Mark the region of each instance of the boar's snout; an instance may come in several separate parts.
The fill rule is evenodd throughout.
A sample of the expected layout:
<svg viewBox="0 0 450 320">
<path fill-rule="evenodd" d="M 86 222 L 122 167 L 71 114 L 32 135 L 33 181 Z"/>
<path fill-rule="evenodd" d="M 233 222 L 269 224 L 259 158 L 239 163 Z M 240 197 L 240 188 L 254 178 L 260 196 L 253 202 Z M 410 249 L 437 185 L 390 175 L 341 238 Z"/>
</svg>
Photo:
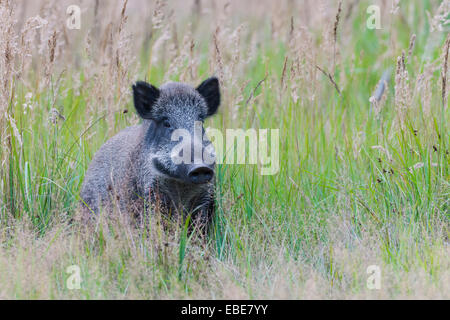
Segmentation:
<svg viewBox="0 0 450 320">
<path fill-rule="evenodd" d="M 208 166 L 202 165 L 193 165 L 188 172 L 188 178 L 192 184 L 203 184 L 211 181 L 214 175 L 214 172 L 212 168 Z"/>
</svg>

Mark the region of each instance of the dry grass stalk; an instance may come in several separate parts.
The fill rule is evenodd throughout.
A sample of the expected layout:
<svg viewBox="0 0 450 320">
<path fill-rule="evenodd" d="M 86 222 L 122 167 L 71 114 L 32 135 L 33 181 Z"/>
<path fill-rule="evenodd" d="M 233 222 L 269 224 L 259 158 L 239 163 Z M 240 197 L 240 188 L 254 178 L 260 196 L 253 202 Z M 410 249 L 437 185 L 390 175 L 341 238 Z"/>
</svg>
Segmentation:
<svg viewBox="0 0 450 320">
<path fill-rule="evenodd" d="M 152 18 L 152 29 L 155 30 L 161 29 L 166 16 L 165 13 L 165 9 L 167 4 L 166 2 L 161 0 L 157 0 L 156 3 Z"/>
<path fill-rule="evenodd" d="M 0 117 L 2 117 L 6 111 L 6 107 L 8 106 L 11 100 L 11 96 L 14 73 L 14 61 L 17 50 L 17 43 L 15 42 L 16 36 L 13 28 L 14 24 L 13 18 L 14 14 L 14 9 L 10 0 L 0 1 L 0 40 L 1 38 L 0 47 L 0 113 Z"/>
<path fill-rule="evenodd" d="M 213 35 L 214 53 L 214 61 L 218 68 L 217 73 L 219 80 L 222 86 L 224 83 L 224 65 L 222 56 L 221 51 L 219 45 L 219 36 L 220 28 L 218 25 Z"/>
<path fill-rule="evenodd" d="M 410 58 L 411 59 L 415 44 L 416 36 L 417 35 L 413 34 L 412 35 L 410 39 L 410 42 L 408 50 L 408 62 L 410 62 Z"/>
<path fill-rule="evenodd" d="M 53 69 L 55 61 L 55 52 L 57 44 L 57 34 L 56 29 L 52 34 L 52 36 L 48 39 L 47 44 L 48 42 L 48 58 L 44 67 L 44 74 L 45 78 L 44 79 L 45 87 L 49 86 L 51 81 L 51 77 L 53 73 Z"/>
<path fill-rule="evenodd" d="M 342 1 L 339 1 L 337 15 L 336 13 L 336 17 L 333 30 L 333 60 L 332 73 L 335 74 L 336 60 L 336 54 L 337 36 L 338 28 L 340 20 L 340 17 L 342 9 Z"/>
<path fill-rule="evenodd" d="M 17 50 L 17 46 L 13 19 L 14 11 L 13 4 L 8 0 L 0 1 L 0 137 L 1 135 L 0 147 L 2 150 L 0 160 L 0 178 L 1 182 L 0 189 L 0 194 L 3 195 L 5 191 L 10 187 L 10 182 L 7 176 L 7 169 L 9 165 L 9 154 L 12 148 L 11 143 L 11 139 L 8 132 L 11 127 L 21 146 L 22 140 L 16 125 L 14 118 L 10 113 L 10 107 L 13 103 L 14 81 L 15 74 L 14 69 L 14 61 Z M 0 196 L 0 208 L 3 207 L 3 198 Z"/>
<path fill-rule="evenodd" d="M 282 73 L 280 81 L 280 88 L 281 86 L 280 94 L 285 91 L 286 75 L 287 67 L 288 57 L 286 56 L 284 60 L 283 66 Z M 281 101 L 281 96 L 280 99 Z"/>
<path fill-rule="evenodd" d="M 409 76 L 408 72 L 406 68 L 405 59 L 405 52 L 403 51 L 401 56 L 399 56 L 397 60 L 397 64 L 395 76 L 395 103 L 397 110 L 397 114 L 400 124 L 401 128 L 404 129 L 404 124 L 407 110 L 410 105 L 410 101 Z"/>
<path fill-rule="evenodd" d="M 313 36 L 307 27 L 301 26 L 294 32 L 294 36 L 289 45 L 288 57 L 292 60 L 290 68 L 290 85 L 291 97 L 296 104 L 300 98 L 299 89 L 303 91 L 302 97 L 306 100 L 313 101 L 315 100 L 317 84 L 317 68 L 315 67 L 317 60 L 320 56 L 318 51 L 315 45 Z"/>
<path fill-rule="evenodd" d="M 417 83 L 416 85 L 417 91 L 420 96 L 422 105 L 422 110 L 424 115 L 428 117 L 431 113 L 432 97 L 432 80 L 434 69 L 431 64 L 426 64 L 424 67 L 424 71 L 417 78 Z"/>
<path fill-rule="evenodd" d="M 444 55 L 442 69 L 441 73 L 442 87 L 442 104 L 445 110 L 447 107 L 447 100 L 448 92 L 447 94 L 448 80 L 448 62 L 449 58 L 450 42 L 450 34 L 448 34 L 447 37 L 446 41 L 444 45 Z"/>
<path fill-rule="evenodd" d="M 316 65 L 316 68 L 320 71 L 326 76 L 327 76 L 330 81 L 333 85 L 338 94 L 341 95 L 341 92 L 339 88 L 338 87 L 337 83 L 336 83 L 334 78 L 331 74 L 320 67 Z"/>
<path fill-rule="evenodd" d="M 450 13 L 450 0 L 443 0 L 440 4 L 435 13 L 434 16 L 430 16 L 432 15 L 427 11 L 427 15 L 430 26 L 430 32 L 438 31 L 441 32 L 444 30 L 444 26 L 448 24 L 450 20 L 449 21 L 448 17 Z"/>
</svg>

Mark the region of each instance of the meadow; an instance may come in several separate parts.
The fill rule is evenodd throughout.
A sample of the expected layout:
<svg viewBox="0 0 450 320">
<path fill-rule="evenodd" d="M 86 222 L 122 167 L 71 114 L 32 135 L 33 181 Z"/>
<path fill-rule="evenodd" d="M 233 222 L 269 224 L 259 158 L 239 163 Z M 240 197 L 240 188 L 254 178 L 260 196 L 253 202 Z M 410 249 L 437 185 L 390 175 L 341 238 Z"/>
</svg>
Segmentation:
<svg viewBox="0 0 450 320">
<path fill-rule="evenodd" d="M 1 0 L 0 13 L 0 299 L 450 299 L 450 170 L 449 93 L 450 1 L 427 0 L 333 1 L 318 0 L 254 1 L 163 1 Z M 101 221 L 93 231 L 77 220 L 80 188 L 87 168 L 97 149 L 122 128 L 139 123 L 132 101 L 131 84 L 144 79 L 158 86 L 168 81 L 182 81 L 196 86 L 213 74 L 221 80 L 222 102 L 218 115 L 208 120 L 206 126 L 224 130 L 230 128 L 279 129 L 279 173 L 261 176 L 260 165 L 219 165 L 216 174 L 216 214 L 213 227 L 206 240 L 188 232 L 182 221 L 167 229 L 159 212 L 148 214 L 146 227 L 138 228 L 119 221 Z M 379 288 L 368 287 L 370 265 L 380 272 Z M 70 287 L 73 265 L 80 271 L 80 288 Z M 380 11 L 379 29 L 371 27 L 373 6 Z M 76 10 L 69 5 L 80 7 L 80 29 L 75 28 Z"/>
</svg>

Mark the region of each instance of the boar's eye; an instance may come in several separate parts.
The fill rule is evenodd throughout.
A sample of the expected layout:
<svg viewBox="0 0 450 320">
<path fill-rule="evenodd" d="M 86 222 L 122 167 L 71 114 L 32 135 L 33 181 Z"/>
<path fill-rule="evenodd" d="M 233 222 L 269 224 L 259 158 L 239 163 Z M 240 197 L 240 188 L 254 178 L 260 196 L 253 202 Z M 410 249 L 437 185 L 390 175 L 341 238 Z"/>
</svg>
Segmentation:
<svg viewBox="0 0 450 320">
<path fill-rule="evenodd" d="M 171 125 L 169 121 L 168 120 L 164 120 L 163 123 L 164 127 L 169 128 L 171 128 Z"/>
</svg>

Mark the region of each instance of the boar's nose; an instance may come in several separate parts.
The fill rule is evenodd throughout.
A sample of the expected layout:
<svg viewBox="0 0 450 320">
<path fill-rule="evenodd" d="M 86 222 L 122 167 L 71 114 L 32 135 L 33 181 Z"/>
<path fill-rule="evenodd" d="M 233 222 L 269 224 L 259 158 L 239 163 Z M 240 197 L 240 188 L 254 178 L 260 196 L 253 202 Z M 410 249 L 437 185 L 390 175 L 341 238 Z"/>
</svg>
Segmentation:
<svg viewBox="0 0 450 320">
<path fill-rule="evenodd" d="M 188 174 L 188 177 L 191 182 L 195 184 L 201 184 L 209 182 L 213 178 L 214 172 L 212 169 L 206 166 L 202 165 L 196 165 L 198 166 L 193 166 L 190 170 Z"/>
</svg>

